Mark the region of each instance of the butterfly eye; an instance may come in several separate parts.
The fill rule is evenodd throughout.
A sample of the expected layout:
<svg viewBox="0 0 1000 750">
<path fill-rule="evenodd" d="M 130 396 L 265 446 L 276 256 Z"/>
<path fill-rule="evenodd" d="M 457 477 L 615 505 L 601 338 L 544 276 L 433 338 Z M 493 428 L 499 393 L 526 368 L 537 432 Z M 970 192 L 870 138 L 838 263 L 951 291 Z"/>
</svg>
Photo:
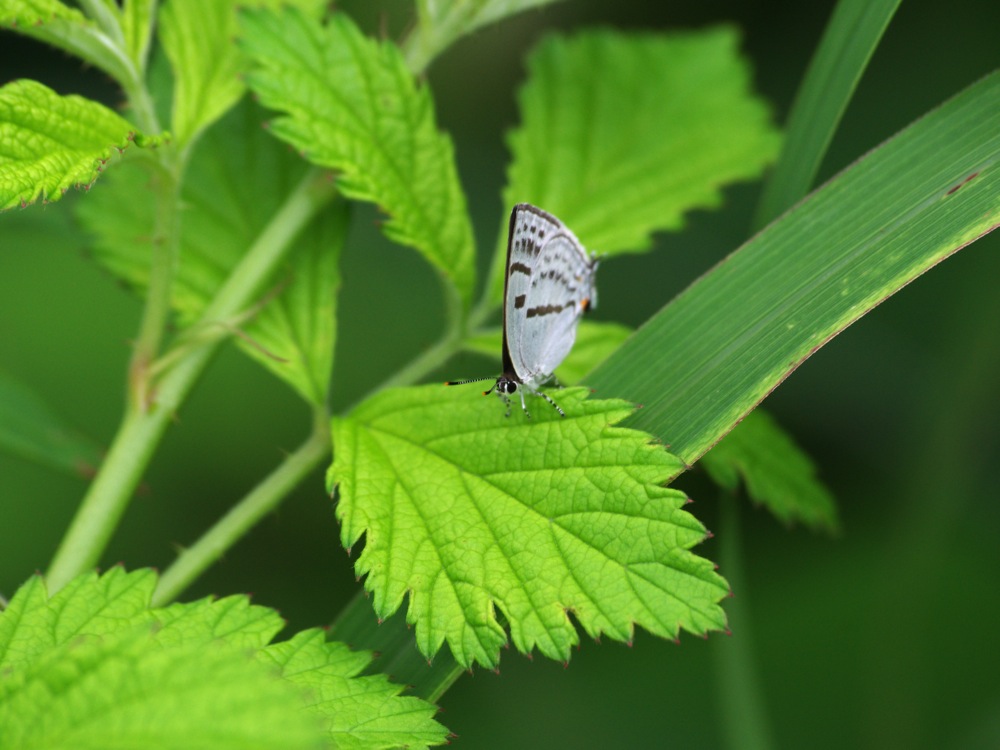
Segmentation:
<svg viewBox="0 0 1000 750">
<path fill-rule="evenodd" d="M 505 393 L 509 394 L 513 394 L 517 389 L 517 385 L 514 381 L 508 380 L 502 386 Z"/>
</svg>

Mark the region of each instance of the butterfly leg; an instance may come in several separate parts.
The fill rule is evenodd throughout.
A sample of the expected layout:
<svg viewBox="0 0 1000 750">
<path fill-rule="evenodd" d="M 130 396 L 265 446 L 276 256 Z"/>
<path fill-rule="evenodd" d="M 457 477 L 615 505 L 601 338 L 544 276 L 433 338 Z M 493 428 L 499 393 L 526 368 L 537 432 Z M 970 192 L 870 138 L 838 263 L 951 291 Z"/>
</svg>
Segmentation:
<svg viewBox="0 0 1000 750">
<path fill-rule="evenodd" d="M 505 418 L 509 418 L 511 413 L 511 405 L 510 400 L 506 394 L 499 390 L 497 390 L 497 393 L 504 403 L 506 407 Z"/>
<path fill-rule="evenodd" d="M 554 400 L 542 391 L 535 392 L 544 399 L 555 408 L 558 413 L 564 418 L 567 417 L 565 413 Z"/>
<path fill-rule="evenodd" d="M 526 406 L 524 391 L 526 390 L 523 386 L 518 392 L 520 396 L 522 408 L 527 418 L 530 419 L 531 415 Z"/>
</svg>

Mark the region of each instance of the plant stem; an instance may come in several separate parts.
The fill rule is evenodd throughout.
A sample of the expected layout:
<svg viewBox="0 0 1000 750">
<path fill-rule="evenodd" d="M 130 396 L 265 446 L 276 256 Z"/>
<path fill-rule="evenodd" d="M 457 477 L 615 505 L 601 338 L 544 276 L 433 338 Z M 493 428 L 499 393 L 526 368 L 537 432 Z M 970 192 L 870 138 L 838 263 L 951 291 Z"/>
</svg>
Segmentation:
<svg viewBox="0 0 1000 750">
<path fill-rule="evenodd" d="M 163 606 L 172 601 L 192 582 L 261 519 L 275 508 L 294 487 L 328 455 L 330 446 L 328 415 L 325 409 L 317 408 L 314 417 L 314 427 L 308 439 L 204 534 L 189 548 L 185 549 L 162 575 L 152 598 L 152 607 Z"/>
<path fill-rule="evenodd" d="M 157 209 L 151 246 L 149 283 L 142 320 L 129 367 L 128 390 L 130 407 L 140 410 L 145 409 L 151 385 L 149 367 L 159 353 L 163 336 L 171 311 L 171 300 L 174 271 L 180 243 L 180 230 L 178 212 L 180 200 L 179 173 L 168 168 L 158 169 L 155 175 Z"/>
<path fill-rule="evenodd" d="M 151 392 L 152 404 L 148 407 L 130 402 L 110 450 L 53 558 L 47 578 L 50 593 L 54 593 L 74 577 L 96 565 L 120 519 L 144 470 L 165 429 L 221 342 L 214 341 L 201 347 L 194 348 L 162 377 Z M 201 317 L 199 324 L 228 319 L 248 305 L 271 273 L 289 251 L 296 236 L 335 195 L 333 184 L 312 170 L 292 192 L 236 268 Z"/>
<path fill-rule="evenodd" d="M 732 493 L 722 491 L 720 500 L 721 516 L 719 539 L 720 543 L 720 567 L 725 573 L 734 593 L 726 608 L 732 635 L 727 639 L 715 638 L 714 648 L 722 716 L 726 745 L 735 750 L 766 750 L 774 746 L 754 661 L 747 586 L 742 574 L 744 566 L 739 514 L 741 498 Z"/>
</svg>

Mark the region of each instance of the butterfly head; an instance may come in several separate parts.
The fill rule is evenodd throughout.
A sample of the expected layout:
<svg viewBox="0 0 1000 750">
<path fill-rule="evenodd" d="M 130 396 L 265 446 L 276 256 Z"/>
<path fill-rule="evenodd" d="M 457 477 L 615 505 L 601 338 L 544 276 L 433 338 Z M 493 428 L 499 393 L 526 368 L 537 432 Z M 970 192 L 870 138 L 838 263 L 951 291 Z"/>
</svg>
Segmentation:
<svg viewBox="0 0 1000 750">
<path fill-rule="evenodd" d="M 487 395 L 495 389 L 499 394 L 509 395 L 515 393 L 517 390 L 517 381 L 511 377 L 505 374 L 497 378 L 493 387 L 483 393 Z"/>
</svg>

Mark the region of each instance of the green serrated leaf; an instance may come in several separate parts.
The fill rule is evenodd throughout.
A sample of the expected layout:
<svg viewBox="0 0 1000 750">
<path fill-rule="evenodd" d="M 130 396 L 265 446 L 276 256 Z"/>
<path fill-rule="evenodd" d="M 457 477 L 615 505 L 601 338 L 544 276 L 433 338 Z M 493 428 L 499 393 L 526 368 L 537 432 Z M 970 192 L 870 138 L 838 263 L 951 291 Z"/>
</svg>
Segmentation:
<svg viewBox="0 0 1000 750">
<path fill-rule="evenodd" d="M 239 750 L 325 747 L 324 734 L 340 747 L 390 747 L 440 744 L 447 731 L 433 720 L 434 707 L 418 699 L 398 696 L 402 689 L 380 676 L 357 677 L 370 661 L 370 654 L 350 652 L 343 644 L 325 644 L 320 631 L 307 631 L 286 644 L 266 645 L 284 623 L 275 611 L 250 604 L 244 595 L 151 609 L 149 603 L 158 578 L 150 569 L 128 573 L 118 567 L 103 575 L 86 574 L 75 579 L 49 599 L 42 577 L 35 576 L 20 588 L 0 617 L 0 730 L 3 746 L 21 749 L 140 748 Z"/>
<path fill-rule="evenodd" d="M 0 686 L 0 734 L 8 747 L 24 750 L 79 750 L 83 748 L 125 748 L 252 750 L 324 747 L 318 730 L 302 707 L 301 697 L 289 683 L 277 679 L 259 664 L 219 642 L 162 647 L 151 630 L 135 630 L 116 637 L 84 639 L 49 652 L 41 660 L 8 677 Z"/>
<path fill-rule="evenodd" d="M 5 25 L 16 26 L 24 26 L 39 25 L 58 20 L 69 21 L 82 24 L 88 23 L 88 19 L 79 10 L 68 6 L 58 0 L 5 0 L 0 7 L 0 17 Z"/>
<path fill-rule="evenodd" d="M 418 24 L 407 44 L 407 58 L 413 71 L 421 71 L 441 52 L 459 38 L 481 27 L 531 8 L 549 4 L 555 0 L 417 0 Z"/>
<path fill-rule="evenodd" d="M 355 652 L 338 642 L 327 642 L 325 632 L 314 629 L 297 634 L 291 640 L 265 648 L 258 658 L 276 667 L 287 680 L 310 690 L 315 699 L 310 711 L 322 721 L 335 747 L 345 749 L 352 748 L 374 750 L 378 748 L 423 747 L 443 744 L 447 741 L 448 731 L 433 719 L 437 709 L 431 704 L 411 696 L 400 696 L 404 686 L 391 683 L 384 675 L 359 676 L 371 663 L 371 655 L 366 652 Z"/>
<path fill-rule="evenodd" d="M 744 481 L 748 495 L 786 523 L 800 522 L 812 528 L 834 531 L 838 528 L 836 505 L 830 491 L 818 480 L 814 464 L 767 412 L 759 409 L 750 414 L 701 460 L 700 465 L 706 469 L 715 483 L 734 491 Z"/>
<path fill-rule="evenodd" d="M 335 14 L 324 28 L 290 9 L 282 13 L 252 12 L 243 13 L 243 46 L 257 66 L 247 80 L 265 105 L 287 113 L 273 122 L 272 133 L 296 147 L 313 163 L 338 170 L 338 187 L 349 197 L 378 204 L 389 216 L 382 230 L 395 242 L 414 247 L 451 282 L 464 304 L 468 304 L 474 284 L 474 250 L 472 232 L 449 138 L 437 129 L 430 90 L 416 84 L 395 44 L 367 39 L 347 16 Z"/>
<path fill-rule="evenodd" d="M 61 49 L 103 70 L 121 83 L 130 82 L 135 79 L 134 68 L 125 51 L 94 22 L 79 11 L 56 0 L 5 0 L 0 5 L 0 25 Z"/>
<path fill-rule="evenodd" d="M 207 133 L 194 152 L 184 181 L 181 249 L 174 287 L 173 304 L 185 326 L 199 318 L 232 270 L 267 227 L 284 200 L 305 175 L 308 166 L 262 130 L 259 110 L 248 103 L 237 108 Z M 248 320 L 218 321 L 218 332 L 235 329 L 243 333 L 238 342 L 244 351 L 295 388 L 309 403 L 324 404 L 328 390 L 334 346 L 336 290 L 339 284 L 338 260 L 346 231 L 347 213 L 342 202 L 322 214 L 300 235 L 288 259 L 260 293 L 261 310 L 247 311 Z M 147 286 L 149 245 L 155 218 L 153 201 L 136 198 L 148 193 L 146 172 L 138 164 L 125 164 L 108 175 L 107 185 L 76 206 L 81 222 L 95 235 L 94 256 L 119 277 L 140 288 Z"/>
<path fill-rule="evenodd" d="M 646 406 L 628 423 L 657 435 L 688 463 L 693 463 L 805 360 L 838 333 L 935 264 L 1000 225 L 1000 130 L 995 126 L 1000 104 L 1000 73 L 990 74 L 861 159 L 762 231 L 653 317 L 587 379 L 602 394 L 628 395 Z"/>
<path fill-rule="evenodd" d="M 33 390 L 0 371 L 0 448 L 14 454 L 52 468 L 79 476 L 91 476 L 101 461 L 101 453 L 97 444 L 66 425 Z"/>
<path fill-rule="evenodd" d="M 348 549 L 366 537 L 356 568 L 374 595 L 374 608 L 381 618 L 393 614 L 409 594 L 409 615 L 421 652 L 431 658 L 445 641 L 459 663 L 495 665 L 506 636 L 496 609 L 507 619 L 514 644 L 525 653 L 537 648 L 548 657 L 566 660 L 579 637 L 569 614 L 591 635 L 631 641 L 634 623 L 660 636 L 675 637 L 681 628 L 697 634 L 725 627 L 725 616 L 717 603 L 729 590 L 710 562 L 687 551 L 705 537 L 705 529 L 681 508 L 688 500 L 681 492 L 660 486 L 684 467 L 643 433 L 612 426 L 633 411 L 627 402 L 586 400 L 587 388 L 564 389 L 555 394 L 568 417 L 564 418 L 540 401 L 530 422 L 518 410 L 507 420 L 499 403 L 462 389 L 428 386 L 384 391 L 333 423 L 335 459 L 327 481 L 338 490 L 342 542 Z"/>
<path fill-rule="evenodd" d="M 98 637 L 111 634 L 123 628 L 149 624 L 153 621 L 146 611 L 156 580 L 155 573 L 149 570 L 126 573 L 122 568 L 114 568 L 102 576 L 92 573 L 84 574 L 71 581 L 53 597 L 49 599 L 42 578 L 35 576 L 19 589 L 0 618 L 0 672 L 15 671 L 25 664 L 32 662 L 41 654 L 85 636 Z"/>
<path fill-rule="evenodd" d="M 206 598 L 190 603 L 176 603 L 151 611 L 158 627 L 157 640 L 162 643 L 185 643 L 200 640 L 208 642 L 223 639 L 229 645 L 242 651 L 247 651 L 264 648 L 284 627 L 285 623 L 278 613 L 271 609 L 251 604 L 247 596 L 235 595 L 220 599 Z"/>
<path fill-rule="evenodd" d="M 127 121 L 99 103 L 76 95 L 62 96 L 41 84 L 30 80 L 17 80 L 0 88 L 0 210 L 32 203 L 40 197 L 46 201 L 56 201 L 72 186 L 89 187 L 96 179 L 113 153 L 122 151 L 137 138 L 136 129 Z"/>
<path fill-rule="evenodd" d="M 719 206 L 723 184 L 757 177 L 776 153 L 780 142 L 766 104 L 751 93 L 749 67 L 739 55 L 737 31 L 726 27 L 697 32 L 637 35 L 604 30 L 547 38 L 528 59 L 529 77 L 518 98 L 523 123 L 507 137 L 513 157 L 503 195 L 506 207 L 525 200 L 557 215 L 589 249 L 603 255 L 648 249 L 653 231 L 680 229 L 685 211 Z M 491 279 L 494 298 L 501 298 L 503 252 L 498 254 Z"/>
</svg>

